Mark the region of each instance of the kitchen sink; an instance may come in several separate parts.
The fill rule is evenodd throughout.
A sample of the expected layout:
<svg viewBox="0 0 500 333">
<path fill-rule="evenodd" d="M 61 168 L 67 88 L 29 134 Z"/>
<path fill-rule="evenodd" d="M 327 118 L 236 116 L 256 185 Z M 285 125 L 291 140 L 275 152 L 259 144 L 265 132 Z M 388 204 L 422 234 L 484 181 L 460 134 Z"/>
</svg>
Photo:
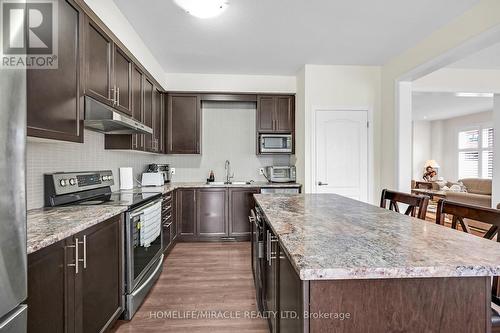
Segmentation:
<svg viewBox="0 0 500 333">
<path fill-rule="evenodd" d="M 222 182 L 210 182 L 206 184 L 213 186 L 231 185 L 248 185 L 252 183 L 249 181 L 234 181 L 227 183 L 220 181 Z"/>
</svg>

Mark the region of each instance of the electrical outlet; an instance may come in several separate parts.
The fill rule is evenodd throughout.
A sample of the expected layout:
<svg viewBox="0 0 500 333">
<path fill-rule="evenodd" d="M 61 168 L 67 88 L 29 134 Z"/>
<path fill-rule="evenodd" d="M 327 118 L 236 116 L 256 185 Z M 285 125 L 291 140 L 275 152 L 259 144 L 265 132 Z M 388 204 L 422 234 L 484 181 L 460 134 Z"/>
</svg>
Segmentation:
<svg viewBox="0 0 500 333">
<path fill-rule="evenodd" d="M 171 174 L 174 175 L 175 175 L 175 173 L 176 169 L 174 168 L 169 169 L 171 170 Z"/>
<path fill-rule="evenodd" d="M 264 175 L 264 168 L 260 168 L 259 170 L 259 174 L 262 175 Z"/>
</svg>

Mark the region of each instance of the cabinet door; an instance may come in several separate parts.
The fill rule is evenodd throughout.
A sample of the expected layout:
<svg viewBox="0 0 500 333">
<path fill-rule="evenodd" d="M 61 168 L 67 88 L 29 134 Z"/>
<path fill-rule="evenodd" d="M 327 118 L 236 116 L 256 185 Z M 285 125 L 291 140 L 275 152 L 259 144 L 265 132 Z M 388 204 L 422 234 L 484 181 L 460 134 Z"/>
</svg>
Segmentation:
<svg viewBox="0 0 500 333">
<path fill-rule="evenodd" d="M 172 154 L 200 154 L 201 128 L 201 103 L 198 95 L 169 95 L 168 100 L 167 131 L 167 153 Z"/>
<path fill-rule="evenodd" d="M 85 94 L 92 97 L 101 102 L 109 105 L 114 106 L 115 93 L 111 82 L 112 56 L 113 43 L 110 37 L 105 34 L 91 19 L 87 17 L 86 23 L 85 64 L 86 69 Z"/>
<path fill-rule="evenodd" d="M 247 189 L 249 188 L 238 188 L 234 189 L 229 189 L 229 205 L 230 209 L 229 216 L 229 237 L 244 236 L 249 237 L 251 232 L 251 226 L 247 217 L 250 215 L 250 210 L 255 208 L 255 202 L 253 196 L 253 194 L 259 193 L 259 190 L 255 188 Z"/>
<path fill-rule="evenodd" d="M 216 189 L 201 189 L 197 191 L 197 205 L 198 235 L 202 237 L 207 236 L 228 236 L 227 219 L 227 192 L 225 188 L 218 188 Z"/>
<path fill-rule="evenodd" d="M 74 249 L 66 248 L 70 244 L 63 240 L 37 252 L 28 255 L 28 297 L 27 301 L 28 309 L 28 332 L 37 333 L 52 333 L 75 332 L 74 307 L 74 283 L 75 273 L 74 268 L 67 265 L 75 262 Z"/>
<path fill-rule="evenodd" d="M 131 88 L 132 92 L 132 117 L 136 120 L 143 122 L 143 74 L 135 65 L 132 74 Z M 132 140 L 132 148 L 138 150 L 144 150 L 144 134 L 134 134 Z"/>
<path fill-rule="evenodd" d="M 78 235 L 79 240 L 86 243 L 80 245 L 80 253 L 82 253 L 81 274 L 77 275 L 77 289 L 80 294 L 81 305 L 76 307 L 81 309 L 81 318 L 82 332 L 101 332 L 120 315 L 123 309 L 122 299 L 123 291 L 123 261 L 122 257 L 123 245 L 122 239 L 123 235 L 122 223 L 120 215 L 87 230 Z"/>
<path fill-rule="evenodd" d="M 277 106 L 275 116 L 276 116 L 275 125 L 275 131 L 284 132 L 291 132 L 294 128 L 294 96 L 277 96 Z"/>
<path fill-rule="evenodd" d="M 184 236 L 195 236 L 196 232 L 196 191 L 193 189 L 177 189 L 177 195 L 176 199 L 177 203 L 177 225 L 179 229 L 179 235 Z"/>
<path fill-rule="evenodd" d="M 163 125 L 162 123 L 163 119 L 162 114 L 163 110 L 162 95 L 161 91 L 156 88 L 154 90 L 154 95 L 153 118 L 153 129 L 154 145 L 153 150 L 156 152 L 162 152 L 163 148 L 162 140 L 162 129 Z"/>
<path fill-rule="evenodd" d="M 154 85 L 149 79 L 145 78 L 144 81 L 144 124 L 149 127 L 153 128 L 153 115 Z M 150 134 L 145 134 L 145 150 L 150 152 L 154 152 L 154 136 Z"/>
<path fill-rule="evenodd" d="M 124 52 L 115 45 L 113 54 L 114 54 L 113 68 L 114 80 L 114 89 L 116 89 L 116 108 L 120 111 L 128 115 L 132 115 L 132 89 L 131 84 L 133 63 Z"/>
<path fill-rule="evenodd" d="M 279 290 L 279 309 L 280 313 L 294 313 L 298 315 L 298 317 L 288 316 L 282 316 L 279 320 L 279 328 L 281 332 L 299 333 L 303 331 L 303 317 L 304 309 L 303 304 L 304 300 L 303 291 L 303 284 L 296 272 L 290 261 L 284 252 L 280 250 L 279 269 L 279 282 L 278 286 Z"/>
<path fill-rule="evenodd" d="M 72 1 L 58 0 L 58 68 L 49 70 L 43 69 L 27 69 L 27 132 L 28 136 L 76 142 L 83 142 L 83 95 L 83 88 L 81 84 L 81 68 L 83 64 L 81 51 L 83 46 L 83 38 L 84 14 Z"/>
<path fill-rule="evenodd" d="M 277 281 L 278 271 L 277 259 L 276 259 L 279 248 L 276 236 L 273 233 L 266 224 L 266 256 L 264 278 L 264 293 L 265 297 L 264 306 L 264 310 L 272 312 L 278 311 L 277 294 Z M 271 315 L 269 322 L 271 333 L 277 332 L 277 319 Z"/>
<path fill-rule="evenodd" d="M 273 96 L 258 96 L 257 115 L 257 131 L 273 131 L 275 128 L 275 115 L 274 117 L 276 106 L 276 98 Z"/>
</svg>

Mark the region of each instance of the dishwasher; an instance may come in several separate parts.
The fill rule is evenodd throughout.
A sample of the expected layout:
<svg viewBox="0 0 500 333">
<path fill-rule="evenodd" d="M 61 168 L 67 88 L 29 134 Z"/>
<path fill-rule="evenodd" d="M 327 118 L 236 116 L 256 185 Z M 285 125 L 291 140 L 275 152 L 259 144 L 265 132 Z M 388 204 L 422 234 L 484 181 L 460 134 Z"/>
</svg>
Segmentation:
<svg viewBox="0 0 500 333">
<path fill-rule="evenodd" d="M 261 194 L 298 194 L 300 193 L 300 189 L 296 187 L 269 187 L 267 188 L 261 188 Z"/>
</svg>

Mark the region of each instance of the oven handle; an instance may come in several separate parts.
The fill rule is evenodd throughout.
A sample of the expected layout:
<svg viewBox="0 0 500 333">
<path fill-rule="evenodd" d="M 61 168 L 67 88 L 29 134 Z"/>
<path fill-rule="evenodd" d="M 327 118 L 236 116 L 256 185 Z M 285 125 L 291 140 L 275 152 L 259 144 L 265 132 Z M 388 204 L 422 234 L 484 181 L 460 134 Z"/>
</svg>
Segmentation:
<svg viewBox="0 0 500 333">
<path fill-rule="evenodd" d="M 144 213 L 143 211 L 148 208 L 162 201 L 162 198 L 159 198 L 143 206 L 137 208 L 130 212 L 130 218 L 133 218 Z"/>
</svg>

